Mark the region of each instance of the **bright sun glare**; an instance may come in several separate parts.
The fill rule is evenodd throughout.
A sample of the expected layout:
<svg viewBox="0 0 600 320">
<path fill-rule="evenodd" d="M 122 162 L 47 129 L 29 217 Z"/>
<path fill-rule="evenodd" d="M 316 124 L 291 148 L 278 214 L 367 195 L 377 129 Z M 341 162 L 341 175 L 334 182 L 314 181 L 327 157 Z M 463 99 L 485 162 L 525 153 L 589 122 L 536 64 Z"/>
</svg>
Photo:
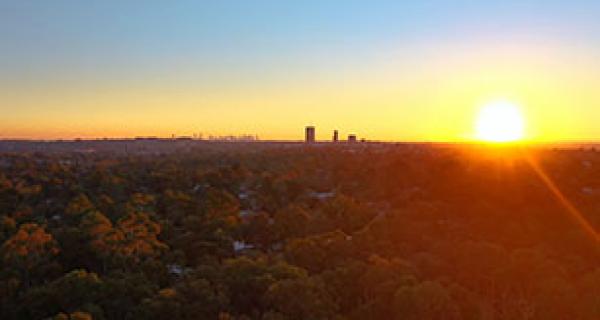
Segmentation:
<svg viewBox="0 0 600 320">
<path fill-rule="evenodd" d="M 476 137 L 481 140 L 491 142 L 510 142 L 522 139 L 524 132 L 524 119 L 517 105 L 504 101 L 497 101 L 486 105 L 482 108 L 477 118 L 476 125 Z"/>
</svg>

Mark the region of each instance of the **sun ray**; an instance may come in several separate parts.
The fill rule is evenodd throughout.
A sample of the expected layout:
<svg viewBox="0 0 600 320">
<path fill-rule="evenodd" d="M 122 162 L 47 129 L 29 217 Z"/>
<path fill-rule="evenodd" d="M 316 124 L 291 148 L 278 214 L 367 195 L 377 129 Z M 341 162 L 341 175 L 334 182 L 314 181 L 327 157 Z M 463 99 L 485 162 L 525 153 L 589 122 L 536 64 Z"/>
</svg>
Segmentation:
<svg viewBox="0 0 600 320">
<path fill-rule="evenodd" d="M 529 153 L 525 151 L 525 157 L 527 161 L 536 174 L 541 179 L 545 186 L 549 189 L 556 199 L 565 209 L 575 221 L 596 244 L 600 244 L 600 235 L 581 213 L 562 192 L 534 157 Z"/>
</svg>

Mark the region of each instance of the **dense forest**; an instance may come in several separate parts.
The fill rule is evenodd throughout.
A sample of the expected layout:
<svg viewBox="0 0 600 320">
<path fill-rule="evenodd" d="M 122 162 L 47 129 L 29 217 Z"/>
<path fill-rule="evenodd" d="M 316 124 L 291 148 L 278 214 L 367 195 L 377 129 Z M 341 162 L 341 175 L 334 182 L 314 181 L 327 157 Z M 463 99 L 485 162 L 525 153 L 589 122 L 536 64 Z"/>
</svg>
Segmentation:
<svg viewBox="0 0 600 320">
<path fill-rule="evenodd" d="M 348 145 L 231 144 L 227 149 L 207 146 L 182 152 L 144 153 L 76 152 L 16 152 L 0 154 L 0 319 L 417 319 L 600 319 L 600 254 L 597 234 L 586 229 L 568 208 L 575 208 L 596 231 L 600 229 L 600 153 L 593 150 L 515 150 L 459 146 L 358 144 Z M 548 182 L 552 182 L 569 203 L 562 202 Z"/>
</svg>

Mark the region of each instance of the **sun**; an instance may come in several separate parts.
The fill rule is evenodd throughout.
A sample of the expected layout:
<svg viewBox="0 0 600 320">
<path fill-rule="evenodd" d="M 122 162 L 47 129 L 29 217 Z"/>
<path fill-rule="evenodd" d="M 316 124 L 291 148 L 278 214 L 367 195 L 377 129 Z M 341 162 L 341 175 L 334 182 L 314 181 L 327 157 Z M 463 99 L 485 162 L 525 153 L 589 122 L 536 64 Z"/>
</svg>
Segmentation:
<svg viewBox="0 0 600 320">
<path fill-rule="evenodd" d="M 521 140 L 524 135 L 524 119 L 518 106 L 512 103 L 505 101 L 497 101 L 485 105 L 479 112 L 476 122 L 476 136 L 479 140 L 491 142 L 511 142 Z"/>
</svg>

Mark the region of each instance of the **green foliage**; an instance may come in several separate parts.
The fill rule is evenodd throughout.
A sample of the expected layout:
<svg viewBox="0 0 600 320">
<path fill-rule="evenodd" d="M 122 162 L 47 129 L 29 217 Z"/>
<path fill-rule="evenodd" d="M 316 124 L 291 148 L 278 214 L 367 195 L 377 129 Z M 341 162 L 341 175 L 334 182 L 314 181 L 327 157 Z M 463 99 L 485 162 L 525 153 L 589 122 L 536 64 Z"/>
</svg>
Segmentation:
<svg viewBox="0 0 600 320">
<path fill-rule="evenodd" d="M 442 285 L 437 282 L 427 281 L 411 286 L 403 286 L 396 291 L 393 298 L 393 311 L 396 319 L 430 319 L 434 320 L 443 319 L 460 319 L 460 314 L 457 305 L 453 302 L 449 293 Z"/>
<path fill-rule="evenodd" d="M 103 319 L 102 310 L 93 304 L 99 300 L 102 290 L 102 282 L 96 274 L 87 272 L 83 270 L 75 270 L 68 273 L 62 277 L 50 283 L 29 290 L 21 299 L 21 303 L 22 307 L 18 313 L 21 318 L 40 319 L 48 317 L 64 311 L 73 312 L 85 310 L 94 314 L 94 318 Z"/>
<path fill-rule="evenodd" d="M 345 319 L 600 319 L 600 251 L 597 245 L 564 210 L 522 157 L 495 159 L 466 148 L 417 145 L 304 146 L 272 144 L 206 144 L 182 153 L 69 153 L 3 154 L 0 175 L 0 319 L 218 319 L 222 320 Z M 573 151 L 535 151 L 541 166 L 594 229 L 600 225 L 598 182 L 600 162 L 599 152 Z"/>
<path fill-rule="evenodd" d="M 337 306 L 332 298 L 327 291 L 323 283 L 316 279 L 312 278 L 300 277 L 302 278 L 287 279 L 274 283 L 270 286 L 265 294 L 265 299 L 269 309 L 273 310 L 278 314 L 286 319 L 330 319 L 334 317 L 336 313 Z"/>
</svg>

